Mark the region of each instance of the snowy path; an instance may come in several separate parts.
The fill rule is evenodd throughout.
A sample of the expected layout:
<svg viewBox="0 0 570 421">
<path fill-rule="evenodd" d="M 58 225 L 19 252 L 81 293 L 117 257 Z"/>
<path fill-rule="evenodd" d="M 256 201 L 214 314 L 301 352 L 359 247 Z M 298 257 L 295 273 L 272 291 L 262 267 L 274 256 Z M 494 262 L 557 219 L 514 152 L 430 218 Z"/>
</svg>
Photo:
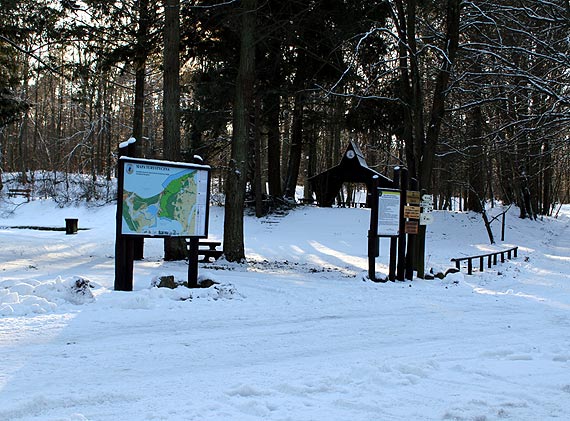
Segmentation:
<svg viewBox="0 0 570 421">
<path fill-rule="evenodd" d="M 546 244 L 550 252 L 546 254 L 546 257 L 551 260 L 552 264 L 564 266 L 570 264 L 570 225 L 566 225 L 564 229 L 558 232 L 551 243 Z"/>
<path fill-rule="evenodd" d="M 129 297 L 111 293 L 100 297 L 97 305 L 74 316 L 53 317 L 39 333 L 29 325 L 29 337 L 22 337 L 5 350 L 21 368 L 12 374 L 1 394 L 11 397 L 9 404 L 0 408 L 0 419 L 63 419 L 65 413 L 79 412 L 91 420 L 115 420 L 125 413 L 129 420 L 156 419 L 241 419 L 388 420 L 421 419 L 491 419 L 510 418 L 520 420 L 566 418 L 560 403 L 570 395 L 568 342 L 560 344 L 560 331 L 544 328 L 563 321 L 560 314 L 545 315 L 551 321 L 537 326 L 529 322 L 543 312 L 540 304 L 519 308 L 517 295 L 476 295 L 477 306 L 465 310 L 465 295 L 474 295 L 467 286 L 446 287 L 425 284 L 376 286 L 357 281 L 318 280 L 308 283 L 286 278 L 268 281 L 242 273 L 232 274 L 232 281 L 247 296 L 241 300 L 185 303 L 147 299 L 142 293 Z"/>
</svg>

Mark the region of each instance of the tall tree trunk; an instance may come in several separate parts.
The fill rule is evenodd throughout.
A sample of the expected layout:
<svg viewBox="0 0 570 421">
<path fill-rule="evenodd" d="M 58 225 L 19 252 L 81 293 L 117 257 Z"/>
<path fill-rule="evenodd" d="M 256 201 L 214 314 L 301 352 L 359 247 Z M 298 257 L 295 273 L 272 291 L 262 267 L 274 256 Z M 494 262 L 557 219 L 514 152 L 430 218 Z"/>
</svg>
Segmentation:
<svg viewBox="0 0 570 421">
<path fill-rule="evenodd" d="M 145 150 L 143 139 L 144 115 L 144 98 L 145 94 L 144 92 L 145 86 L 146 58 L 139 58 L 136 60 L 135 93 L 134 104 L 133 123 L 132 136 L 138 141 L 133 145 L 137 145 L 133 151 L 135 157 Z"/>
<path fill-rule="evenodd" d="M 282 197 L 281 158 L 281 147 L 279 118 L 280 110 L 280 98 L 279 94 L 275 92 L 271 92 L 265 96 L 265 109 L 267 129 L 267 133 L 268 153 L 267 157 L 268 161 L 268 181 L 269 195 L 275 197 Z"/>
<path fill-rule="evenodd" d="M 136 47 L 134 63 L 135 69 L 135 90 L 133 120 L 133 137 L 138 140 L 135 144 L 135 156 L 143 155 L 146 149 L 144 139 L 143 141 L 144 115 L 146 68 L 148 56 L 148 41 L 150 28 L 149 5 L 149 0 L 140 0 L 135 3 L 138 8 L 138 26 L 136 36 Z M 178 18 L 175 6 L 173 2 L 174 10 L 171 11 L 173 15 L 169 17 L 174 25 L 178 25 Z M 171 61 L 178 61 L 178 53 L 172 51 Z M 164 43 L 169 42 L 178 43 L 176 34 L 173 39 Z M 179 31 L 175 27 L 173 31 Z M 177 103 L 180 100 L 176 99 Z"/>
<path fill-rule="evenodd" d="M 445 112 L 445 106 L 448 88 L 452 69 L 454 65 L 459 44 L 461 7 L 461 0 L 448 0 L 447 4 L 445 48 L 441 66 L 438 72 L 435 85 L 429 123 L 426 134 L 425 142 L 422 146 L 422 150 L 419 174 L 420 189 L 430 190 L 431 185 L 431 178 L 437 145 L 438 145 L 442 122 Z"/>
<path fill-rule="evenodd" d="M 291 199 L 294 199 L 300 168 L 300 164 L 302 155 L 303 143 L 303 135 L 304 93 L 298 92 L 295 96 L 295 101 L 292 118 L 291 143 L 287 172 L 286 185 L 284 193 L 284 196 Z"/>
<path fill-rule="evenodd" d="M 164 50 L 164 76 L 163 84 L 164 88 L 163 107 L 163 127 L 164 159 L 177 160 L 180 156 L 180 86 L 179 73 L 180 69 L 179 56 L 180 35 L 179 12 L 179 0 L 165 0 L 165 6 Z"/>
<path fill-rule="evenodd" d="M 291 146 L 289 156 L 285 189 L 284 196 L 288 198 L 294 199 L 299 174 L 303 145 L 303 130 L 304 104 L 306 95 L 304 91 L 305 81 L 305 53 L 299 49 L 298 53 L 295 79 L 294 84 L 297 90 L 294 101 L 292 117 L 291 140 Z"/>
<path fill-rule="evenodd" d="M 256 217 L 261 218 L 264 214 L 264 203 L 263 198 L 264 194 L 263 181 L 263 169 L 262 171 L 263 164 L 262 153 L 263 149 L 262 144 L 262 134 L 259 126 L 260 118 L 260 99 L 258 96 L 255 100 L 254 109 L 254 124 L 255 128 L 253 129 L 254 169 L 253 185 L 255 196 L 255 209 Z"/>
<path fill-rule="evenodd" d="M 542 193 L 542 215 L 551 215 L 551 210 L 554 203 L 554 198 L 552 194 L 552 183 L 553 179 L 552 162 L 552 153 L 550 141 L 546 140 L 543 144 L 543 153 L 541 161 L 542 167 L 543 186 Z"/>
<path fill-rule="evenodd" d="M 112 152 L 112 142 L 111 127 L 109 121 L 109 117 L 111 114 L 112 95 L 112 91 L 109 87 L 109 84 L 105 83 L 104 106 L 104 114 L 105 118 L 103 120 L 104 129 L 103 130 L 106 160 L 106 177 L 107 181 L 110 181 L 112 177 L 112 169 L 113 167 L 111 162 Z"/>
<path fill-rule="evenodd" d="M 163 127 L 164 159 L 175 161 L 180 160 L 180 86 L 179 75 L 180 65 L 179 61 L 180 29 L 179 17 L 180 5 L 179 0 L 164 0 L 165 14 L 164 43 L 164 75 L 163 88 L 164 92 L 163 103 Z M 183 260 L 186 256 L 186 245 L 184 239 L 176 238 L 166 238 L 164 242 L 164 260 Z"/>
<path fill-rule="evenodd" d="M 329 150 L 326 157 L 326 169 L 330 168 L 338 164 L 339 157 L 341 156 L 341 138 L 343 125 L 342 124 L 345 112 L 345 102 L 343 98 L 336 96 L 332 98 L 332 108 L 330 126 L 330 141 L 327 147 Z"/>
<path fill-rule="evenodd" d="M 21 176 L 21 183 L 29 183 L 27 172 L 28 166 L 28 148 L 27 143 L 29 130 L 28 129 L 30 117 L 27 109 L 23 116 L 19 132 L 18 139 L 19 169 Z M 29 71 L 29 61 L 27 57 L 24 59 L 22 89 L 22 93 L 24 101 L 28 95 L 29 81 L 28 75 Z"/>
<path fill-rule="evenodd" d="M 306 202 L 310 203 L 313 199 L 313 190 L 312 185 L 309 180 L 312 177 L 316 175 L 317 151 L 317 142 L 318 138 L 315 127 L 311 127 L 310 136 L 308 143 L 308 155 L 305 161 L 306 165 L 306 169 L 304 185 L 304 198 Z M 315 126 L 314 122 L 312 126 Z"/>
<path fill-rule="evenodd" d="M 414 137 L 415 129 L 419 126 L 414 122 L 419 118 L 416 114 L 418 110 L 416 105 L 420 98 L 414 98 L 413 91 L 413 80 L 418 78 L 413 74 L 419 72 L 417 65 L 417 61 L 412 62 L 410 58 L 417 53 L 411 49 L 415 46 L 415 43 L 410 44 L 410 40 L 415 39 L 415 31 L 415 24 L 414 26 L 416 4 L 415 0 L 406 1 L 400 0 L 394 2 L 396 8 L 394 17 L 399 38 L 398 47 L 399 72 L 400 86 L 400 94 L 401 98 L 406 105 L 403 109 L 401 137 L 402 137 L 407 166 L 412 177 L 417 177 L 416 170 L 415 145 Z M 414 62 L 416 65 L 415 69 L 413 66 Z"/>
<path fill-rule="evenodd" d="M 445 105 L 451 73 L 459 43 L 459 35 L 461 0 L 447 0 L 446 25 L 446 35 L 443 41 L 441 50 L 444 55 L 437 73 L 432 95 L 424 95 L 422 91 L 422 71 L 419 60 L 419 53 L 416 41 L 418 37 L 416 23 L 419 4 L 417 0 L 402 0 L 396 0 L 394 4 L 396 8 L 394 15 L 396 26 L 399 36 L 399 67 L 402 98 L 406 105 L 403 118 L 402 136 L 405 142 L 406 159 L 410 178 L 415 178 L 418 182 L 418 189 L 430 192 L 432 173 L 443 118 L 445 113 Z M 418 244 L 422 244 L 421 249 L 416 255 L 414 266 L 423 275 L 424 268 L 419 266 L 423 260 L 417 258 L 424 255 L 423 244 L 425 244 L 425 229 L 421 229 L 417 238 Z M 432 98 L 431 108 L 428 127 L 424 129 L 424 114 L 425 102 L 428 97 Z"/>
<path fill-rule="evenodd" d="M 132 149 L 129 152 L 131 156 L 136 157 L 140 155 L 145 150 L 143 137 L 144 117 L 145 83 L 146 64 L 148 53 L 145 47 L 149 33 L 148 0 L 141 0 L 137 1 L 138 11 L 137 48 L 134 61 L 135 71 L 135 90 L 133 120 L 133 129 L 132 136 L 138 141 L 128 146 Z M 144 237 L 134 239 L 134 258 L 137 260 L 142 260 L 144 256 Z"/>
<path fill-rule="evenodd" d="M 255 72 L 255 43 L 254 38 L 256 23 L 255 10 L 257 6 L 257 0 L 243 0 L 240 35 L 240 55 L 238 73 L 236 80 L 236 94 L 233 112 L 233 134 L 231 156 L 225 187 L 226 194 L 224 228 L 224 255 L 228 261 L 243 261 L 245 257 L 243 222 L 244 205 L 247 171 L 248 150 L 250 130 L 250 119 L 253 109 L 253 96 Z"/>
<path fill-rule="evenodd" d="M 482 132 L 483 119 L 481 107 L 477 106 L 470 111 L 468 121 L 468 127 L 467 129 L 469 142 L 468 175 L 468 189 L 466 206 L 466 210 L 470 210 L 479 213 L 483 211 L 482 202 L 484 198 L 485 173 L 485 166 L 483 161 Z"/>
<path fill-rule="evenodd" d="M 280 91 L 282 83 L 281 60 L 281 41 L 273 41 L 269 46 L 267 51 L 268 57 L 267 62 L 272 63 L 272 71 L 269 80 L 270 85 L 262 98 L 263 104 L 264 122 L 267 129 L 267 171 L 268 192 L 270 196 L 277 197 L 281 197 L 283 193 L 283 183 L 281 171 L 281 153 L 280 122 L 281 100 Z"/>
</svg>

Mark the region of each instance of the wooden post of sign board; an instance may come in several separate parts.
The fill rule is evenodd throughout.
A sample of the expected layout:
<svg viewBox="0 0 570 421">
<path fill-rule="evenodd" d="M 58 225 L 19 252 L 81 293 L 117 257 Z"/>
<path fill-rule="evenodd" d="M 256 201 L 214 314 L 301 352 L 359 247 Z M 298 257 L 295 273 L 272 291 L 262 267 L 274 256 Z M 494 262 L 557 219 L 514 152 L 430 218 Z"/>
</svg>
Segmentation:
<svg viewBox="0 0 570 421">
<path fill-rule="evenodd" d="M 128 239 L 130 243 L 133 250 L 133 256 L 134 260 L 144 260 L 144 237 L 135 237 Z M 137 157 L 136 146 L 136 139 L 133 137 L 127 141 L 127 146 L 119 150 L 123 149 L 123 154 L 119 156 Z"/>
<path fill-rule="evenodd" d="M 378 175 L 373 177 L 371 192 L 369 192 L 370 196 L 371 211 L 370 226 L 368 233 L 368 276 L 370 280 L 377 281 L 376 277 L 375 268 L 376 259 L 379 255 L 378 218 L 379 220 L 379 197 L 378 193 L 379 181 Z"/>
<path fill-rule="evenodd" d="M 372 188 L 369 194 L 370 194 L 371 214 L 370 227 L 368 233 L 368 271 L 369 277 L 372 281 L 376 281 L 375 265 L 376 259 L 379 255 L 378 221 L 379 215 L 379 199 L 378 192 L 379 180 L 377 176 L 374 176 L 372 184 Z"/>
<path fill-rule="evenodd" d="M 417 272 L 417 276 L 420 280 L 425 278 L 425 253 L 426 231 L 426 225 L 420 224 L 418 233 L 416 241 L 417 245 L 416 250 L 415 269 Z M 420 192 L 421 198 L 426 194 L 426 190 L 422 189 Z"/>
<path fill-rule="evenodd" d="M 405 267 L 406 263 L 405 259 L 406 241 L 404 210 L 406 203 L 406 195 L 408 183 L 408 170 L 403 167 L 400 170 L 400 189 L 401 193 L 400 210 L 400 217 L 398 241 L 397 269 L 396 279 L 403 282 L 405 279 Z"/>
<path fill-rule="evenodd" d="M 390 251 L 389 270 L 388 279 L 393 282 L 396 278 L 397 257 L 398 243 L 398 237 L 393 235 L 390 239 Z M 393 189 L 399 189 L 400 185 L 400 168 L 395 166 L 393 173 Z"/>
<path fill-rule="evenodd" d="M 410 232 L 408 235 L 407 251 L 406 256 L 406 260 L 405 279 L 409 280 L 413 280 L 414 260 L 415 251 L 416 243 L 415 245 L 416 237 L 416 233 Z M 417 192 L 418 184 L 417 179 L 413 178 L 410 181 L 410 190 L 416 192 Z M 407 195 L 405 200 L 406 204 L 412 204 L 412 200 L 408 200 Z M 417 203 L 413 203 L 415 205 Z"/>
<path fill-rule="evenodd" d="M 124 236 L 121 231 L 122 221 L 122 203 L 123 199 L 121 196 L 123 192 L 124 182 L 124 162 L 119 159 L 117 176 L 118 182 L 118 190 L 116 220 L 115 258 L 115 274 L 114 289 L 118 291 L 133 291 L 134 249 L 134 240 L 129 237 Z M 119 147 L 119 157 L 124 154 L 126 147 Z"/>
</svg>

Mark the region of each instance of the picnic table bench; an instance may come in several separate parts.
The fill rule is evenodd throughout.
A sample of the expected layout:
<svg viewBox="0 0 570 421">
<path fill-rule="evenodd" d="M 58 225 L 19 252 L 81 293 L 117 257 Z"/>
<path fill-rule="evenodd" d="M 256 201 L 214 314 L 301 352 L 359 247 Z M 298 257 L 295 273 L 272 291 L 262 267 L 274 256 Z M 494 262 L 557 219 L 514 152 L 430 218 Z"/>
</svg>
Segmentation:
<svg viewBox="0 0 570 421">
<path fill-rule="evenodd" d="M 31 189 L 10 188 L 9 190 L 8 188 L 8 197 L 12 197 L 21 196 L 26 198 L 28 202 L 30 201 L 31 191 Z"/>
<path fill-rule="evenodd" d="M 199 261 L 210 263 L 212 258 L 215 260 L 221 257 L 224 251 L 216 249 L 222 245 L 222 243 L 218 241 L 200 240 L 198 250 L 198 255 L 204 257 Z M 189 247 L 189 241 L 188 237 L 186 240 L 187 248 Z"/>
</svg>

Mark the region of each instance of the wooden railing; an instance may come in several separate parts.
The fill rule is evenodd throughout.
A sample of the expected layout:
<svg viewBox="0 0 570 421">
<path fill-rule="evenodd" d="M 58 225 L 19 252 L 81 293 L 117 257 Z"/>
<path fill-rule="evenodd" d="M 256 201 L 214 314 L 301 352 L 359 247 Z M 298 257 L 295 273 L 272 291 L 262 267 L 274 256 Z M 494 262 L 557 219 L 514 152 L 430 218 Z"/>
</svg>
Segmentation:
<svg viewBox="0 0 570 421">
<path fill-rule="evenodd" d="M 490 268 L 498 263 L 498 257 L 500 254 L 500 262 L 503 263 L 505 262 L 505 256 L 507 256 L 507 259 L 516 258 L 518 254 L 518 247 L 514 247 L 509 249 L 490 253 L 472 256 L 457 258 L 452 258 L 451 261 L 455 263 L 457 269 L 460 270 L 461 268 L 461 262 L 467 260 L 467 274 L 472 276 L 473 268 L 473 260 L 479 259 L 479 271 L 482 272 L 484 271 L 484 261 L 487 257 L 487 264 L 488 268 Z"/>
</svg>

